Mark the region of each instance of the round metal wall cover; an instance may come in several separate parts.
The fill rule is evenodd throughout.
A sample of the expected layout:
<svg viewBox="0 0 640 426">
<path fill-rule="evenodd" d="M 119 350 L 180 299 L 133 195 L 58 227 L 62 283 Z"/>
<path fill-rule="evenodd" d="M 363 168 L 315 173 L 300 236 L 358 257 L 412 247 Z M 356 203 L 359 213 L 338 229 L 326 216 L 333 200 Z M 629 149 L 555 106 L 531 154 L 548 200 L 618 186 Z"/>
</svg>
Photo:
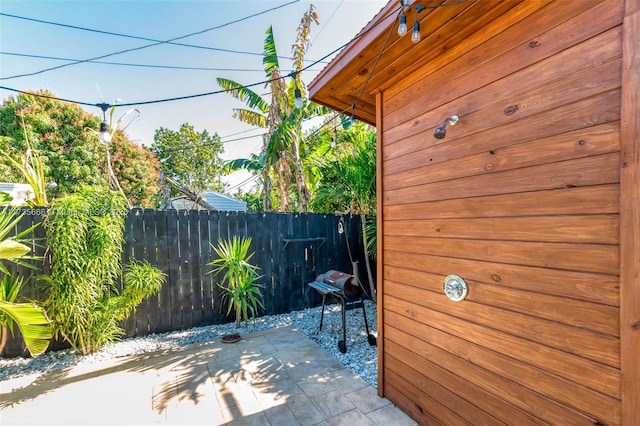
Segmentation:
<svg viewBox="0 0 640 426">
<path fill-rule="evenodd" d="M 458 302 L 463 300 L 467 297 L 468 289 L 467 284 L 463 278 L 457 275 L 453 274 L 449 275 L 444 279 L 443 288 L 445 294 L 451 301 Z"/>
</svg>

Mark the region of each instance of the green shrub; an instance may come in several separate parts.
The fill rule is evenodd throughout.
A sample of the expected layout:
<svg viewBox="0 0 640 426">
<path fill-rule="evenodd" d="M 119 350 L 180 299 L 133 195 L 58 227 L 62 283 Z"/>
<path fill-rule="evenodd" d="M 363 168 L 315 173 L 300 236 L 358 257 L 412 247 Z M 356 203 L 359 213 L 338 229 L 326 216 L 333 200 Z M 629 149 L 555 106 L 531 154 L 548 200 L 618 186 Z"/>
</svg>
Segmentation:
<svg viewBox="0 0 640 426">
<path fill-rule="evenodd" d="M 106 344 L 122 337 L 124 332 L 118 322 L 127 317 L 143 299 L 157 292 L 165 278 L 162 272 L 145 263 L 136 262 L 127 267 L 122 291 L 120 287 L 122 276 L 122 254 L 124 239 L 124 220 L 127 210 L 126 202 L 118 192 L 99 187 L 84 187 L 79 192 L 54 200 L 45 220 L 47 242 L 51 255 L 51 276 L 46 278 L 46 298 L 44 304 L 47 312 L 53 322 L 54 332 L 68 341 L 74 350 L 84 355 L 96 351 Z"/>
</svg>

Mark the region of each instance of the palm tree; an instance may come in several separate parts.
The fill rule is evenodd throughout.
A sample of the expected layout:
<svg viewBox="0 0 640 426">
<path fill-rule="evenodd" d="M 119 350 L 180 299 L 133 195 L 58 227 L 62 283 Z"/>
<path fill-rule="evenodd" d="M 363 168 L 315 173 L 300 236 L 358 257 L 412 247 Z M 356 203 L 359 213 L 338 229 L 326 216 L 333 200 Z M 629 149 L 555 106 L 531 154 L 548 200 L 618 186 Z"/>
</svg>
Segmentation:
<svg viewBox="0 0 640 426">
<path fill-rule="evenodd" d="M 294 78 L 287 86 L 281 73 L 272 27 L 267 30 L 267 36 L 265 40 L 263 62 L 271 94 L 270 103 L 248 88 L 234 81 L 218 78 L 218 84 L 236 98 L 246 103 L 249 109 L 234 109 L 234 117 L 248 124 L 268 129 L 264 139 L 262 153 L 250 161 L 237 161 L 234 165 L 262 164 L 263 208 L 271 211 L 270 192 L 273 177 L 277 183 L 281 209 L 285 211 L 291 210 L 291 201 L 289 195 L 289 185 L 295 180 L 297 190 L 299 211 L 306 211 L 310 196 L 306 183 L 306 179 L 300 154 L 301 126 L 302 121 L 317 111 L 319 106 L 304 101 L 302 108 L 295 108 L 296 93 L 302 96 L 303 88 L 301 77 L 305 52 L 308 47 L 311 21 L 318 23 L 315 7 L 311 5 L 309 10 L 304 14 L 298 29 L 298 37 L 294 47 L 294 66 L 296 71 L 291 74 Z M 293 164 L 294 174 L 291 170 Z"/>
</svg>

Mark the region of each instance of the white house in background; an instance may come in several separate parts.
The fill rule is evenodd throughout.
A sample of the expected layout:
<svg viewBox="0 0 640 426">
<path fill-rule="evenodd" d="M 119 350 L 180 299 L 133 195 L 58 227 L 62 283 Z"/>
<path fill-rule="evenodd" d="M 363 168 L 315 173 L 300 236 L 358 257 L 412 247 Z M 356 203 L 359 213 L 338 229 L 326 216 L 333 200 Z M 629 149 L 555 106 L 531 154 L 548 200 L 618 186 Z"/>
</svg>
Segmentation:
<svg viewBox="0 0 640 426">
<path fill-rule="evenodd" d="M 197 200 L 187 195 L 173 197 L 170 201 L 170 205 L 168 208 L 179 210 L 203 210 L 228 211 L 245 212 L 247 203 L 243 200 L 239 200 L 221 193 L 211 190 L 206 190 L 201 193 Z M 167 208 L 164 204 L 162 208 Z"/>
<path fill-rule="evenodd" d="M 201 197 L 215 210 L 220 211 L 235 211 L 246 212 L 247 206 L 246 201 L 240 200 L 212 190 L 206 190 L 201 193 Z"/>
<path fill-rule="evenodd" d="M 19 183 L 14 183 L 0 182 L 0 192 L 5 192 L 10 194 L 13 198 L 10 204 L 13 206 L 17 206 L 25 204 L 26 200 L 32 197 L 33 193 L 31 186 L 29 184 Z"/>
</svg>

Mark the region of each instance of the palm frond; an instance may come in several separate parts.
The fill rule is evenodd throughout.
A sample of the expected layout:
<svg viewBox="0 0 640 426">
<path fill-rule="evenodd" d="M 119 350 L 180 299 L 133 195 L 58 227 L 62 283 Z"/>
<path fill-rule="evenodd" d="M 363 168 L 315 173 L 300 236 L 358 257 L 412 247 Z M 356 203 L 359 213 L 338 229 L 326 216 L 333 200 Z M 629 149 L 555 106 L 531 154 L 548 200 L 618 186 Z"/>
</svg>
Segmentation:
<svg viewBox="0 0 640 426">
<path fill-rule="evenodd" d="M 266 30 L 266 37 L 264 43 L 263 63 L 265 67 L 265 71 L 268 78 L 273 78 L 272 73 L 275 68 L 279 68 L 279 64 L 273 32 L 272 25 Z"/>
<path fill-rule="evenodd" d="M 310 44 L 310 33 L 312 21 L 319 25 L 318 16 L 314 6 L 311 4 L 309 9 L 303 16 L 297 30 L 297 38 L 295 43 L 292 47 L 293 54 L 294 68 L 297 71 L 301 71 L 303 67 L 305 54 Z M 300 83 L 300 75 L 299 72 L 296 77 L 297 82 Z"/>
<path fill-rule="evenodd" d="M 221 78 L 217 78 L 218 84 L 233 97 L 247 104 L 251 108 L 257 109 L 265 113 L 268 111 L 269 105 L 262 97 L 250 89 L 243 85 L 228 79 Z"/>
<path fill-rule="evenodd" d="M 266 114 L 252 110 L 238 108 L 233 110 L 233 117 L 243 122 L 256 127 L 265 128 L 268 126 Z"/>
<path fill-rule="evenodd" d="M 239 170 L 258 171 L 262 170 L 264 166 L 265 157 L 252 154 L 249 159 L 243 158 L 231 160 L 225 163 L 224 168 L 226 172 L 231 172 Z"/>
</svg>

